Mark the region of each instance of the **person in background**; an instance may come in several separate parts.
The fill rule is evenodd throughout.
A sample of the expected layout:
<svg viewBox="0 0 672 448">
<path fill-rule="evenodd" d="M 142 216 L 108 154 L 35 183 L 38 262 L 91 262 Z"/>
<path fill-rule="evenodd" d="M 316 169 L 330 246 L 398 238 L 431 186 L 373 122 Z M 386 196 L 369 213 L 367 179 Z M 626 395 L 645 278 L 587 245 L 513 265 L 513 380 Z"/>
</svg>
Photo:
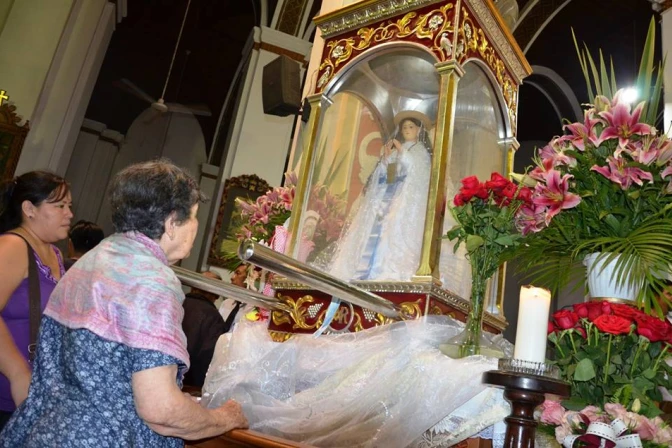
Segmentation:
<svg viewBox="0 0 672 448">
<path fill-rule="evenodd" d="M 217 295 L 193 287 L 191 292 L 187 294 L 183 304 L 184 310 L 184 317 L 182 323 L 182 327 L 187 339 L 187 345 L 191 366 L 184 379 L 184 385 L 202 388 L 207 371 L 211 361 L 217 340 L 220 336 L 228 331 L 229 327 L 219 313 L 214 303 L 218 299 Z M 221 280 L 219 275 L 210 271 L 202 273 L 204 277 Z"/>
<path fill-rule="evenodd" d="M 99 226 L 92 222 L 83 220 L 79 220 L 71 229 L 69 233 L 68 250 L 68 257 L 64 262 L 66 272 L 79 258 L 92 249 L 104 239 L 104 232 Z"/>
<path fill-rule="evenodd" d="M 40 311 L 44 310 L 50 295 L 64 271 L 61 252 L 52 244 L 66 238 L 72 217 L 70 188 L 62 177 L 43 171 L 32 171 L 5 182 L 0 187 L 0 432 L 16 407 L 26 399 L 31 379 L 31 367 L 29 362 L 30 322 L 29 252 L 34 259 L 39 286 Z"/>
<path fill-rule="evenodd" d="M 224 318 L 227 333 L 231 329 L 233 325 L 237 320 L 239 312 L 245 305 L 234 299 L 226 298 L 220 306 L 219 311 L 220 315 Z M 245 281 L 247 281 L 249 264 L 240 264 L 231 274 L 230 280 L 231 284 L 243 288 L 247 288 Z"/>
<path fill-rule="evenodd" d="M 189 255 L 198 229 L 197 210 L 204 198 L 196 181 L 180 168 L 164 159 L 131 165 L 116 175 L 110 188 L 112 219 L 116 232 L 82 257 L 55 288 L 44 312 L 29 396 L 15 412 L 0 435 L 0 447 L 122 447 L 182 448 L 185 439 L 192 440 L 216 436 L 235 428 L 247 427 L 247 421 L 238 403 L 230 400 L 218 408 L 206 409 L 181 391 L 182 378 L 190 365 L 182 325 L 184 295 L 179 281 L 170 266 Z"/>
</svg>

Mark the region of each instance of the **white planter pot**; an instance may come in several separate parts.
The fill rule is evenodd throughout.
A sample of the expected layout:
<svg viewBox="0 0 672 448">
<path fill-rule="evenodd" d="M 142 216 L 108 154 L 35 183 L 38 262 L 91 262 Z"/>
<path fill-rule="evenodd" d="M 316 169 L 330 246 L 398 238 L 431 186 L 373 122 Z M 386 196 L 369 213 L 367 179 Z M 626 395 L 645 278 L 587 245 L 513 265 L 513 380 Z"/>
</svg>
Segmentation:
<svg viewBox="0 0 672 448">
<path fill-rule="evenodd" d="M 635 301 L 640 290 L 641 286 L 632 285 L 627 282 L 619 286 L 616 281 L 615 271 L 617 262 L 620 255 L 610 262 L 606 263 L 607 259 L 597 260 L 601 253 L 594 253 L 586 256 L 584 260 L 584 264 L 587 268 L 587 280 L 590 297 L 596 299 L 600 298 L 611 299 L 617 299 L 631 301 Z"/>
</svg>

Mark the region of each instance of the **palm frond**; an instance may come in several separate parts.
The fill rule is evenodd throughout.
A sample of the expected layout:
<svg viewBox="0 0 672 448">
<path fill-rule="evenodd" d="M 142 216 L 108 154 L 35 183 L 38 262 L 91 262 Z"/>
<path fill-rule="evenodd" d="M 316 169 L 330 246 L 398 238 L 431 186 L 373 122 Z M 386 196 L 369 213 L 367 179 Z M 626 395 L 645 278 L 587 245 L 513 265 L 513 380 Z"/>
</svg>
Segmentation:
<svg viewBox="0 0 672 448">
<path fill-rule="evenodd" d="M 655 42 L 655 21 L 652 16 L 647 34 L 638 73 L 636 85 L 643 101 L 646 101 L 642 115 L 646 123 L 653 124 L 650 119 L 654 118 L 657 111 L 652 108 L 653 101 L 651 90 L 654 62 Z"/>
</svg>

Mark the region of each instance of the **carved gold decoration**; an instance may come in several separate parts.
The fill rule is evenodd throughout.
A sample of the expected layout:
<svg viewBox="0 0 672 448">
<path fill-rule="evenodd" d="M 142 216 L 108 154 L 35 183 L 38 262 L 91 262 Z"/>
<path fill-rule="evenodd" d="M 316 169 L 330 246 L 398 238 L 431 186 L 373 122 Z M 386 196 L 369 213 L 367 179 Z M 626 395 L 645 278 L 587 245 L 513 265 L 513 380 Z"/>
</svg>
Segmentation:
<svg viewBox="0 0 672 448">
<path fill-rule="evenodd" d="M 425 5 L 438 2 L 439 0 L 366 0 L 324 15 L 315 18 L 315 22 L 319 27 L 323 36 L 327 38 L 339 33 L 352 30 L 384 19 L 392 17 L 412 9 L 417 9 Z"/>
<path fill-rule="evenodd" d="M 286 341 L 290 339 L 293 335 L 292 333 L 281 332 L 269 330 L 269 334 L 271 338 L 274 342 L 278 342 L 281 343 Z"/>
<path fill-rule="evenodd" d="M 450 58 L 452 53 L 452 36 L 454 32 L 454 25 L 452 19 L 453 3 L 448 3 L 427 13 L 420 15 L 416 12 L 409 12 L 399 19 L 395 21 L 384 22 L 374 28 L 366 27 L 359 29 L 356 37 L 349 37 L 327 41 L 324 59 L 319 68 L 322 74 L 318 81 L 317 90 L 321 90 L 346 62 L 353 58 L 356 54 L 385 42 L 413 38 L 430 41 L 426 45 L 436 56 L 439 61 L 444 61 Z"/>
<path fill-rule="evenodd" d="M 420 307 L 421 300 L 423 299 L 419 299 L 413 302 L 404 302 L 400 304 L 400 313 L 402 320 L 413 320 L 418 318 L 422 316 L 422 311 Z"/>
<path fill-rule="evenodd" d="M 352 282 L 353 285 L 370 292 L 379 293 L 413 293 L 417 294 L 430 295 L 436 300 L 465 314 L 469 312 L 471 306 L 469 302 L 450 290 L 442 288 L 434 284 L 428 283 L 360 281 L 358 282 Z M 274 289 L 282 291 L 312 291 L 313 289 L 299 282 L 286 279 L 273 279 L 273 285 Z M 505 330 L 508 324 L 507 320 L 502 316 L 495 316 L 486 312 L 484 318 L 484 322 L 501 331 Z M 377 322 L 376 326 L 391 322 L 392 320 L 381 322 L 382 316 L 376 314 L 375 321 Z M 276 311 L 272 313 L 286 314 L 285 313 Z"/>
<path fill-rule="evenodd" d="M 307 323 L 308 307 L 306 304 L 313 303 L 315 299 L 310 295 L 305 295 L 296 300 L 288 296 L 279 295 L 279 297 L 290 309 L 289 313 L 281 311 L 273 311 L 271 314 L 272 323 L 276 325 L 291 324 L 293 329 L 298 329 L 309 330 L 319 328 L 326 312 L 325 310 L 318 314 L 317 321 L 313 324 Z"/>
<path fill-rule="evenodd" d="M 491 36 L 493 43 L 503 59 L 508 65 L 515 80 L 516 84 L 520 84 L 525 77 L 532 73 L 531 68 L 518 44 L 501 18 L 492 2 L 487 0 L 470 0 L 469 4 L 476 18 L 481 24 L 489 36 Z"/>
<path fill-rule="evenodd" d="M 484 31 L 471 17 L 469 11 L 463 6 L 460 15 L 460 23 L 457 33 L 457 40 L 455 56 L 460 64 L 464 64 L 466 60 L 472 57 L 476 57 L 486 63 L 493 73 L 503 95 L 506 104 L 511 127 L 514 134 L 516 129 L 517 119 L 518 86 L 508 73 L 505 63 L 500 57 L 495 47 L 491 44 Z"/>
</svg>

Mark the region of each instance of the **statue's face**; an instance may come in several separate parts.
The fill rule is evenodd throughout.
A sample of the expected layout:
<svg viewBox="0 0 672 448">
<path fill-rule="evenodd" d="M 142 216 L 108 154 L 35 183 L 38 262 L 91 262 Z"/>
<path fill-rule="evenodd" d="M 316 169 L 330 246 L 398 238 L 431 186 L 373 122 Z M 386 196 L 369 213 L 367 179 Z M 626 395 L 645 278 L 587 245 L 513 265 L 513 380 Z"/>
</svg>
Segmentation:
<svg viewBox="0 0 672 448">
<path fill-rule="evenodd" d="M 412 141 L 417 141 L 420 129 L 412 120 L 406 120 L 402 123 L 401 132 L 405 142 Z"/>
</svg>

